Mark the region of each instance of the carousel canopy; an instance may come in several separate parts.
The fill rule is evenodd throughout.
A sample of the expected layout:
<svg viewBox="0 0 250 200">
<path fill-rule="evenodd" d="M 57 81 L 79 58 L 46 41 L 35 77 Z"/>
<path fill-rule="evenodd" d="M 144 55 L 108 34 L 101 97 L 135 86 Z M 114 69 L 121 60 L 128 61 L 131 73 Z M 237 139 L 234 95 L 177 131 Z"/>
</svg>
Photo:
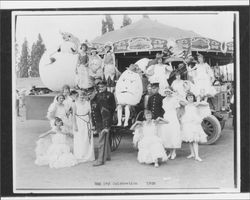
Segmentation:
<svg viewBox="0 0 250 200">
<path fill-rule="evenodd" d="M 108 42 L 112 42 L 114 47 L 114 52 L 117 53 L 131 52 L 148 51 L 158 51 L 163 49 L 169 40 L 175 41 L 175 40 L 183 38 L 200 37 L 200 35 L 192 31 L 185 30 L 163 24 L 160 23 L 147 18 L 144 18 L 130 25 L 124 27 L 120 29 L 106 33 L 103 35 L 94 39 L 92 42 L 93 46 L 99 49 L 103 47 L 104 44 Z"/>
</svg>

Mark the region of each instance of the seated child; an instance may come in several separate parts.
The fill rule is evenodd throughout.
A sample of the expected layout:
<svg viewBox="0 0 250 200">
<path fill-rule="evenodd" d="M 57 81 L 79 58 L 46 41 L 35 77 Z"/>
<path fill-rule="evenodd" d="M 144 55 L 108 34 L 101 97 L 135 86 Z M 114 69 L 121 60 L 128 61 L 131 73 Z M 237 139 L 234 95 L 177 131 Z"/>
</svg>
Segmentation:
<svg viewBox="0 0 250 200">
<path fill-rule="evenodd" d="M 157 134 L 157 127 L 159 123 L 167 123 L 164 119 L 160 118 L 156 120 L 152 120 L 152 114 L 149 110 L 145 111 L 145 115 L 146 121 L 141 122 L 137 121 L 130 129 L 135 130 L 133 140 L 134 145 L 139 149 L 137 158 L 140 163 L 144 163 L 149 164 L 154 163 L 154 167 L 159 167 L 159 162 L 163 162 L 167 161 L 168 158 L 164 149 L 163 142 Z"/>
<path fill-rule="evenodd" d="M 41 135 L 39 140 L 37 141 L 37 145 L 35 150 L 36 154 L 36 157 L 35 164 L 40 165 L 49 165 L 50 168 L 56 168 L 69 167 L 73 166 L 77 164 L 77 161 L 73 154 L 70 151 L 70 146 L 67 142 L 67 134 L 64 130 L 63 126 L 63 122 L 61 118 L 56 117 L 54 123 L 54 127 L 49 131 Z"/>
</svg>

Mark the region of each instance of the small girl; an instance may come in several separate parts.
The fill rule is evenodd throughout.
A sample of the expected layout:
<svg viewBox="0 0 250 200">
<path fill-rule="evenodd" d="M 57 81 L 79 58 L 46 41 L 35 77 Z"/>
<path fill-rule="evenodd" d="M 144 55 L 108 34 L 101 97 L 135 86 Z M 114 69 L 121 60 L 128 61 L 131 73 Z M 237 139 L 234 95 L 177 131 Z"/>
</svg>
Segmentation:
<svg viewBox="0 0 250 200">
<path fill-rule="evenodd" d="M 152 114 L 149 110 L 145 111 L 145 115 L 146 121 L 142 122 L 137 121 L 131 128 L 131 130 L 135 130 L 133 140 L 134 145 L 139 149 L 138 155 L 137 158 L 140 163 L 144 163 L 149 164 L 154 163 L 154 167 L 159 167 L 159 162 L 164 162 L 168 159 L 161 139 L 158 137 L 157 132 L 157 125 L 160 123 L 167 123 L 166 121 L 161 118 L 159 118 L 156 120 L 152 120 Z"/>
<path fill-rule="evenodd" d="M 203 143 L 207 141 L 207 136 L 203 130 L 202 126 L 201 125 L 202 121 L 202 117 L 199 115 L 197 106 L 200 105 L 196 102 L 195 104 L 195 98 L 194 94 L 190 93 L 188 93 L 186 97 L 187 101 L 182 101 L 179 103 L 185 107 L 185 112 L 181 119 L 182 129 L 181 127 L 182 135 L 182 141 L 190 143 L 189 144 L 189 146 L 191 153 L 187 158 L 193 158 L 193 157 L 198 161 L 202 161 L 202 160 L 199 156 L 198 147 L 198 143 Z"/>
<path fill-rule="evenodd" d="M 35 150 L 36 154 L 36 157 L 35 164 L 40 165 L 49 165 L 50 168 L 56 168 L 69 167 L 73 166 L 77 164 L 77 161 L 73 154 L 70 151 L 70 147 L 68 143 L 67 142 L 67 134 L 64 129 L 62 119 L 56 117 L 54 123 L 54 127 L 49 131 L 41 135 L 39 140 L 37 141 L 37 145 Z"/>
</svg>

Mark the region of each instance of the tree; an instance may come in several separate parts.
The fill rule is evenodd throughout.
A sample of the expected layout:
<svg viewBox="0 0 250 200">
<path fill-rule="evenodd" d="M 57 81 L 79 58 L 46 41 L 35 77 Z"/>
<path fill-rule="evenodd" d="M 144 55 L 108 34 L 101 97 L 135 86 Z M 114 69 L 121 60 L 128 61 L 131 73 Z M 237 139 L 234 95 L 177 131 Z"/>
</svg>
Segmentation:
<svg viewBox="0 0 250 200">
<path fill-rule="evenodd" d="M 25 38 L 23 43 L 22 45 L 22 49 L 19 63 L 18 64 L 18 68 L 20 72 L 20 77 L 22 78 L 24 77 L 28 77 L 28 70 L 30 66 L 30 58 L 28 46 L 28 42 L 26 38 Z"/>
<path fill-rule="evenodd" d="M 39 77 L 39 64 L 40 60 L 46 49 L 41 36 L 39 32 L 38 37 L 38 39 L 36 43 L 33 43 L 31 50 L 31 76 L 35 77 Z"/>
<path fill-rule="evenodd" d="M 112 17 L 109 15 L 104 16 L 106 17 L 106 20 L 108 32 L 113 31 L 114 30 L 113 21 Z"/>
<path fill-rule="evenodd" d="M 20 77 L 20 73 L 19 66 L 18 67 L 19 59 L 18 61 L 19 57 L 19 47 L 17 42 L 16 41 L 15 39 L 15 63 L 16 77 Z"/>
<path fill-rule="evenodd" d="M 125 14 L 123 17 L 123 23 L 122 27 L 124 27 L 131 24 L 132 22 L 131 18 L 127 15 Z"/>
<path fill-rule="evenodd" d="M 105 20 L 102 20 L 102 34 L 106 34 L 104 33 L 112 31 L 114 30 L 114 24 L 111 16 L 109 15 L 105 15 Z"/>
<path fill-rule="evenodd" d="M 102 34 L 105 34 L 107 31 L 107 25 L 105 21 L 103 19 L 102 22 Z"/>
</svg>

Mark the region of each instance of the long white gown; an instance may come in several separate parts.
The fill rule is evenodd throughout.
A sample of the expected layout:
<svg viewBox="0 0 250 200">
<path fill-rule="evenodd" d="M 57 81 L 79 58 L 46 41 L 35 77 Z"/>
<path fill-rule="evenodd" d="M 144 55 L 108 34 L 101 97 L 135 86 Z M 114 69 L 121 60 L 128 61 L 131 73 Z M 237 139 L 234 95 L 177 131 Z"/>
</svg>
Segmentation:
<svg viewBox="0 0 250 200">
<path fill-rule="evenodd" d="M 56 130 L 54 130 L 55 134 L 51 134 L 47 136 L 44 138 L 40 138 L 37 142 L 36 148 L 35 150 L 36 154 L 36 158 L 35 163 L 36 164 L 40 166 L 45 165 L 49 165 L 50 168 L 58 168 L 69 167 L 73 166 L 77 164 L 77 161 L 75 157 L 71 152 L 70 147 L 67 140 L 67 136 L 60 131 Z"/>
<path fill-rule="evenodd" d="M 90 114 L 90 105 L 89 101 L 81 102 L 77 101 L 75 102 L 76 116 L 76 123 L 78 127 L 78 131 L 75 131 L 73 127 L 74 141 L 74 154 L 75 156 L 78 160 L 78 162 L 84 162 L 91 161 L 95 160 L 94 150 L 94 146 L 93 135 L 91 130 L 89 112 Z"/>
<path fill-rule="evenodd" d="M 157 126 L 154 122 L 150 122 L 149 124 L 145 122 L 142 123 L 144 124 L 140 127 L 135 129 L 135 131 L 133 141 L 134 143 L 138 142 L 138 154 L 137 158 L 140 163 L 144 163 L 149 164 L 154 163 L 158 158 L 162 159 L 163 162 L 167 160 L 168 159 L 165 151 L 163 145 L 162 140 L 157 135 Z"/>
<path fill-rule="evenodd" d="M 165 148 L 181 148 L 181 135 L 180 124 L 177 115 L 177 108 L 181 107 L 180 106 L 178 98 L 174 96 L 175 97 L 165 97 L 163 100 L 163 104 L 162 106 L 165 112 L 163 118 L 169 122 L 170 123 L 162 124 L 161 125 L 160 127 L 159 125 L 159 135 L 163 142 Z"/>
<path fill-rule="evenodd" d="M 181 133 L 182 141 L 189 142 L 200 142 L 202 143 L 207 141 L 207 136 L 203 129 L 201 125 L 202 121 L 202 117 L 199 114 L 199 110 L 198 112 L 197 106 L 194 105 L 194 103 L 190 103 L 185 106 L 185 112 L 181 120 L 182 126 Z"/>
</svg>

